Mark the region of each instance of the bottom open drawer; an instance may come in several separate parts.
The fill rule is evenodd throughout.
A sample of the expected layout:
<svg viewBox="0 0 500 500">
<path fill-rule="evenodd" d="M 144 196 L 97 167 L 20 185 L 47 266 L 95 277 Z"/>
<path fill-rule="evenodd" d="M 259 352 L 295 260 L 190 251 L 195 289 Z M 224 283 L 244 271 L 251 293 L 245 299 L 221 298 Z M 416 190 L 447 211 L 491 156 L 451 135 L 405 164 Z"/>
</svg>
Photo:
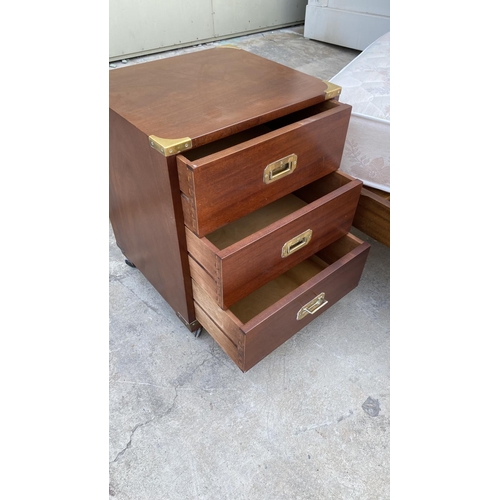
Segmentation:
<svg viewBox="0 0 500 500">
<path fill-rule="evenodd" d="M 234 304 L 228 310 L 222 310 L 206 292 L 193 279 L 193 289 L 196 317 L 199 322 L 238 366 L 243 372 L 248 370 L 319 315 L 357 286 L 364 267 L 370 246 L 351 234 L 348 234 Z"/>
</svg>

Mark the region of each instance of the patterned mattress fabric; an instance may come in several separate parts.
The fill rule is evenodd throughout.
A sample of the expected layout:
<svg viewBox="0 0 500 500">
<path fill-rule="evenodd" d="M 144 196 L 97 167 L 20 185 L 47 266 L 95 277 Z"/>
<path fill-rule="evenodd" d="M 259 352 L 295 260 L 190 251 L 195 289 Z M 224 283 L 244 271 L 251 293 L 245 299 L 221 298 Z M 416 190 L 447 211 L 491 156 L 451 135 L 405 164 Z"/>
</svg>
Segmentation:
<svg viewBox="0 0 500 500">
<path fill-rule="evenodd" d="M 340 101 L 353 107 L 340 169 L 353 177 L 360 179 L 368 186 L 390 192 L 390 33 L 386 33 L 368 47 L 329 81 L 342 87 Z"/>
</svg>

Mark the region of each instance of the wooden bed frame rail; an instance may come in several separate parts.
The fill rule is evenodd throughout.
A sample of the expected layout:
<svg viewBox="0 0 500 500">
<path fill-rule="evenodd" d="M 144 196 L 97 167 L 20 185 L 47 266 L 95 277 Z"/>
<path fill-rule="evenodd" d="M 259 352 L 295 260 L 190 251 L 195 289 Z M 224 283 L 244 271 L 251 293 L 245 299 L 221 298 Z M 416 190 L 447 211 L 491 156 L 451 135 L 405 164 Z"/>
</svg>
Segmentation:
<svg viewBox="0 0 500 500">
<path fill-rule="evenodd" d="M 353 226 L 384 245 L 390 247 L 390 193 L 365 186 L 362 188 L 360 198 L 354 219 Z"/>
</svg>

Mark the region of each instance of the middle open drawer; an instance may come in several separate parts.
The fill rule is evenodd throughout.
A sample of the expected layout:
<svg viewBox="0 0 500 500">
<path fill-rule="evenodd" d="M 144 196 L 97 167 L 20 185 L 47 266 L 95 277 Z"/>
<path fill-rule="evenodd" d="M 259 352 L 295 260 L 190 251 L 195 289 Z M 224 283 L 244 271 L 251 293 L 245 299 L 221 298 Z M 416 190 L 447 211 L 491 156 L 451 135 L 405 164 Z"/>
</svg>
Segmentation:
<svg viewBox="0 0 500 500">
<path fill-rule="evenodd" d="M 341 172 L 336 171 L 288 195 L 201 238 L 186 228 L 190 270 L 191 276 L 211 297 L 221 308 L 225 309 L 302 261 L 349 232 L 359 199 L 362 183 Z"/>
</svg>

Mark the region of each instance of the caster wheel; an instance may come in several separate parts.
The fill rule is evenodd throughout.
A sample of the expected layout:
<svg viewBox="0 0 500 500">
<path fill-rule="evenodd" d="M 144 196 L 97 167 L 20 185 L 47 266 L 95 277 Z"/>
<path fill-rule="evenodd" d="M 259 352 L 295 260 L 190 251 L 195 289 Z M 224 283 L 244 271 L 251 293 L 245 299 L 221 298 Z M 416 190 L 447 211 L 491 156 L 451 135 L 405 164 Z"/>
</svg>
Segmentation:
<svg viewBox="0 0 500 500">
<path fill-rule="evenodd" d="M 195 332 L 193 332 L 194 337 L 197 338 L 201 335 L 203 328 L 204 327 L 202 327 L 198 328 Z"/>
<path fill-rule="evenodd" d="M 136 268 L 136 266 L 131 262 L 127 259 L 125 259 L 125 263 L 129 266 L 133 268 Z"/>
</svg>

